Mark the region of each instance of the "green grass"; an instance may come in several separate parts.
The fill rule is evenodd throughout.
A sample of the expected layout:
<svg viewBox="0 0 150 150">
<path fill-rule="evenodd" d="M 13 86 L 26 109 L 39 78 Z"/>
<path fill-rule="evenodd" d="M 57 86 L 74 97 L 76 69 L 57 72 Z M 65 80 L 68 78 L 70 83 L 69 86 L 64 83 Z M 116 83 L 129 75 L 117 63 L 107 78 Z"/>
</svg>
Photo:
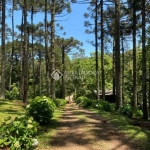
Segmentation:
<svg viewBox="0 0 150 150">
<path fill-rule="evenodd" d="M 38 136 L 37 138 L 40 144 L 37 149 L 42 150 L 40 149 L 44 149 L 44 148 L 49 146 L 50 140 L 51 140 L 50 137 L 54 136 L 57 131 L 56 129 L 58 125 L 58 121 L 59 122 L 61 115 L 62 117 L 63 108 L 59 108 L 55 109 L 53 118 L 52 119 L 51 124 L 50 124 L 46 126 L 41 126 L 39 130 Z"/>
<path fill-rule="evenodd" d="M 25 110 L 24 106 L 23 105 L 22 101 L 14 100 L 0 100 L 0 122 L 1 122 L 6 118 L 9 116 L 11 116 L 13 118 L 20 115 L 24 114 Z"/>
<path fill-rule="evenodd" d="M 40 149 L 40 150 L 48 146 L 50 141 L 50 137 L 54 135 L 56 132 L 56 128 L 58 124 L 58 120 L 59 122 L 61 115 L 62 117 L 62 109 L 64 108 L 59 108 L 55 109 L 54 115 L 52 119 L 52 123 L 50 125 L 44 126 L 39 127 L 39 130 L 37 138 L 40 144 L 39 143 L 38 149 Z M 15 100 L 0 100 L 0 125 L 2 121 L 9 116 L 11 116 L 13 118 L 18 117 L 16 116 L 23 115 L 25 112 L 25 107 L 22 102 L 23 101 Z"/>
<path fill-rule="evenodd" d="M 90 110 L 95 112 L 99 114 L 103 117 L 111 122 L 115 127 L 119 128 L 122 132 L 127 134 L 129 138 L 129 139 L 134 140 L 139 144 L 141 148 L 145 150 L 149 150 L 150 148 L 150 127 L 148 130 L 148 128 L 136 126 L 131 124 L 132 121 L 133 123 L 133 120 L 125 116 L 118 114 L 120 113 L 114 112 L 114 113 L 102 111 L 101 110 L 97 110 L 92 108 Z"/>
</svg>

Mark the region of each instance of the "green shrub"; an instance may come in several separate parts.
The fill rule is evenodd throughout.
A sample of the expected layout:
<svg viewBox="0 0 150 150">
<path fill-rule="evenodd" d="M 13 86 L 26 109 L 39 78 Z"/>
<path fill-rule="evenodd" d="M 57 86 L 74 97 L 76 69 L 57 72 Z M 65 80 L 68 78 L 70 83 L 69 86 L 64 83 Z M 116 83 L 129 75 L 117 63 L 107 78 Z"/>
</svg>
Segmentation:
<svg viewBox="0 0 150 150">
<path fill-rule="evenodd" d="M 120 112 L 120 113 L 126 116 L 131 117 L 133 116 L 133 109 L 131 105 L 130 104 L 126 104 L 122 106 L 121 105 Z"/>
<path fill-rule="evenodd" d="M 13 121 L 11 117 L 9 117 L 3 121 L 1 125 L 0 126 L 0 148 L 4 149 L 6 148 L 10 148 L 12 150 L 31 150 L 35 148 L 34 145 L 34 137 L 36 136 L 37 132 L 37 125 L 38 125 L 33 119 L 33 118 L 25 116 L 20 116 L 22 117 L 16 117 Z"/>
<path fill-rule="evenodd" d="M 79 96 L 76 100 L 75 98 L 75 102 L 78 104 L 82 102 L 80 101 L 83 101 L 87 99 L 87 97 L 83 96 Z"/>
<path fill-rule="evenodd" d="M 91 99 L 87 98 L 86 98 L 82 100 L 81 99 L 80 106 L 83 106 L 81 107 L 86 108 L 90 106 L 92 106 L 93 101 Z"/>
<path fill-rule="evenodd" d="M 15 86 L 12 87 L 10 92 L 6 90 L 5 95 L 6 98 L 10 100 L 14 100 L 19 98 L 19 89 Z"/>
<path fill-rule="evenodd" d="M 97 100 L 99 101 L 95 104 L 98 109 L 101 110 L 102 110 L 110 112 L 114 111 L 115 106 L 114 105 L 114 104 L 108 102 L 103 100 Z"/>
<path fill-rule="evenodd" d="M 138 118 L 142 118 L 143 116 L 143 111 L 139 109 L 135 109 L 133 112 L 133 117 Z"/>
<path fill-rule="evenodd" d="M 49 98 L 45 96 L 41 97 L 37 96 L 39 97 L 37 97 L 30 102 L 28 106 L 27 104 L 27 113 L 28 115 L 33 117 L 38 123 L 42 124 L 46 124 L 50 123 L 51 119 L 53 116 L 54 111 L 55 107 L 56 107 L 54 102 Z"/>
<path fill-rule="evenodd" d="M 90 106 L 92 106 L 93 102 L 93 100 L 88 98 L 84 96 L 81 96 L 79 97 L 74 101 L 81 106 L 81 107 L 86 108 Z"/>
<path fill-rule="evenodd" d="M 60 99 L 58 98 L 54 100 L 54 102 L 57 108 L 58 107 L 62 107 L 66 105 L 67 103 L 68 102 L 64 99 Z"/>
</svg>

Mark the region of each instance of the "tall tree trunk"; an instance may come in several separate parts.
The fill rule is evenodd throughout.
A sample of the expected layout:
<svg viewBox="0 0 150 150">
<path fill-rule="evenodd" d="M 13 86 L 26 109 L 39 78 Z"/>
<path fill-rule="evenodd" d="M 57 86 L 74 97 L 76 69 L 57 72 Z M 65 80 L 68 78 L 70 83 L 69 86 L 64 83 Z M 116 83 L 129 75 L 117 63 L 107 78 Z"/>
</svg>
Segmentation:
<svg viewBox="0 0 150 150">
<path fill-rule="evenodd" d="M 102 85 L 102 99 L 105 100 L 105 78 L 104 63 L 104 41 L 103 43 L 104 39 L 104 35 L 103 22 L 103 0 L 101 0 L 101 65 L 102 79 L 102 83 L 101 81 Z"/>
<path fill-rule="evenodd" d="M 145 19 L 145 0 L 142 0 L 142 86 L 143 102 L 143 119 L 148 120 L 148 115 L 147 102 L 147 98 L 146 91 L 147 93 L 146 82 L 146 74 L 147 76 L 146 71 L 146 49 L 145 45 L 146 39 L 146 35 L 145 24 L 146 26 Z"/>
<path fill-rule="evenodd" d="M 122 49 L 122 64 L 121 62 L 122 65 L 121 69 L 122 75 L 122 79 L 121 77 L 122 81 L 121 79 L 122 89 L 122 93 L 121 91 L 122 95 L 122 103 L 124 103 L 124 41 L 123 37 L 124 39 L 123 34 L 124 31 L 122 31 L 122 40 L 121 38 L 122 42 L 121 40 L 122 47 L 121 45 Z"/>
<path fill-rule="evenodd" d="M 56 1 L 54 0 L 52 0 L 52 4 L 51 17 L 51 72 L 52 74 L 55 70 L 55 7 L 56 3 L 55 5 Z M 55 79 L 53 78 L 51 78 L 51 95 L 52 99 L 55 99 Z"/>
<path fill-rule="evenodd" d="M 22 10 L 22 14 L 21 27 L 21 41 L 20 54 L 20 99 L 23 100 L 23 86 L 24 88 L 23 81 L 23 21 L 24 23 L 23 19 L 24 21 L 23 17 L 24 19 L 23 12 Z"/>
<path fill-rule="evenodd" d="M 1 58 L 2 56 L 1 61 L 1 72 L 2 70 L 1 79 L 1 98 L 4 99 L 5 99 L 5 62 L 6 64 L 5 59 L 6 59 L 5 54 L 5 0 L 2 0 L 2 47 Z"/>
<path fill-rule="evenodd" d="M 134 108 L 134 110 L 137 106 L 137 75 L 136 66 L 137 62 L 136 55 L 137 52 L 136 47 L 136 0 L 134 0 L 133 3 L 133 100 L 132 104 Z"/>
<path fill-rule="evenodd" d="M 97 95 L 97 99 L 99 99 L 99 76 L 98 61 L 98 37 L 97 33 L 98 35 L 97 30 L 98 32 L 97 28 L 97 24 L 98 20 L 97 22 L 98 18 L 98 11 L 97 0 L 95 2 L 95 13 L 96 11 L 95 18 L 95 55 L 96 69 L 96 87 Z"/>
<path fill-rule="evenodd" d="M 120 0 L 115 0 L 115 61 L 116 77 L 116 110 L 118 110 L 122 104 L 121 89 L 121 75 L 120 60 Z"/>
<path fill-rule="evenodd" d="M 11 90 L 12 80 L 12 76 L 13 62 L 14 48 L 14 0 L 12 0 L 12 44 L 11 57 L 10 65 L 9 76 L 9 92 Z"/>
<path fill-rule="evenodd" d="M 62 75 L 63 73 L 62 78 L 62 94 L 61 95 L 64 100 L 65 98 L 65 75 L 64 77 L 65 69 L 65 50 L 63 45 L 62 50 Z"/>
<path fill-rule="evenodd" d="M 115 70 L 116 72 L 115 65 L 115 41 L 113 37 L 113 99 L 116 100 L 116 75 Z"/>
<path fill-rule="evenodd" d="M 23 26 L 24 30 L 24 43 L 23 47 L 24 45 L 23 50 L 23 87 L 24 85 L 23 90 L 23 102 L 26 103 L 27 103 L 27 98 L 28 94 L 27 96 L 28 92 L 27 94 L 28 90 L 28 42 L 27 27 L 27 2 L 28 1 L 24 0 L 24 7 L 23 11 L 24 15 L 24 28 Z"/>
<path fill-rule="evenodd" d="M 33 88 L 33 94 L 35 98 L 35 75 L 34 77 L 35 72 L 34 61 L 34 44 L 33 46 L 34 42 L 34 33 L 33 22 L 34 8 L 34 0 L 32 4 L 31 15 L 31 24 L 32 28 L 31 33 L 32 38 L 31 36 L 32 40 L 31 38 L 32 42 L 32 66 L 33 80 L 32 84 Z"/>
<path fill-rule="evenodd" d="M 42 93 L 42 77 L 41 64 L 41 50 L 39 48 L 39 94 L 41 97 Z"/>
<path fill-rule="evenodd" d="M 47 92 L 46 90 L 46 96 L 48 96 L 49 98 L 50 94 L 50 78 L 49 80 L 50 76 L 50 68 L 49 64 L 51 63 L 49 63 L 50 59 L 49 61 L 48 47 L 48 36 L 47 31 L 48 33 L 47 28 L 47 0 L 45 0 L 45 56 L 46 70 L 46 85 L 47 89 L 46 87 Z"/>
</svg>

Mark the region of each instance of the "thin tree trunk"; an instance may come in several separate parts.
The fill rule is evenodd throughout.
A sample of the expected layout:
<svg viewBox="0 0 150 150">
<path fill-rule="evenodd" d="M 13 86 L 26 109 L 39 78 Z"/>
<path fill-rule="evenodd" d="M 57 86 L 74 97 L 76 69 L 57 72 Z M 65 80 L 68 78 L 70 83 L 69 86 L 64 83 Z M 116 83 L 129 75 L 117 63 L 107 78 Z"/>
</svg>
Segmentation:
<svg viewBox="0 0 150 150">
<path fill-rule="evenodd" d="M 123 34 L 123 30 L 122 33 L 122 43 L 121 41 L 122 47 L 121 45 L 122 49 L 122 66 L 121 70 L 122 74 L 122 81 L 121 79 L 122 85 L 122 103 L 124 103 L 124 44 L 123 37 L 124 39 Z"/>
<path fill-rule="evenodd" d="M 23 92 L 23 102 L 26 103 L 27 103 L 27 98 L 28 94 L 27 96 L 28 92 L 27 94 L 28 90 L 28 44 L 27 29 L 27 2 L 28 1 L 24 0 L 24 10 L 23 8 L 24 16 L 24 44 L 23 51 L 24 49 L 23 54 L 23 82 L 24 80 L 23 85 L 24 85 Z"/>
<path fill-rule="evenodd" d="M 56 4 L 55 0 L 52 0 L 52 5 L 51 20 L 51 72 L 52 74 L 55 70 L 55 2 Z M 55 99 L 55 79 L 53 78 L 51 78 L 51 95 L 52 99 Z"/>
<path fill-rule="evenodd" d="M 24 88 L 23 81 L 23 12 L 22 10 L 22 15 L 21 28 L 21 41 L 20 54 L 20 99 L 23 100 L 23 86 Z"/>
<path fill-rule="evenodd" d="M 146 37 L 145 22 L 145 0 L 142 0 L 142 86 L 143 102 L 143 119 L 148 120 L 148 115 L 147 102 L 147 98 L 146 91 L 147 93 L 146 82 L 146 74 L 147 76 L 146 71 L 146 46 L 145 48 Z"/>
<path fill-rule="evenodd" d="M 65 69 L 65 50 L 63 45 L 62 50 L 62 75 L 63 73 L 62 80 L 62 94 L 61 95 L 64 100 L 65 98 L 65 75 L 64 77 Z"/>
<path fill-rule="evenodd" d="M 34 77 L 35 72 L 34 61 L 34 44 L 33 46 L 34 42 L 34 35 L 33 22 L 34 8 L 34 4 L 32 4 L 31 17 L 31 22 L 32 28 L 31 32 L 32 36 L 31 34 L 32 38 L 32 66 L 33 80 L 32 84 L 33 88 L 33 94 L 35 98 L 35 75 Z M 33 0 L 33 2 L 34 2 L 34 1 Z"/>
<path fill-rule="evenodd" d="M 10 74 L 9 79 L 9 92 L 11 90 L 12 78 L 12 74 L 13 62 L 14 48 L 14 0 L 12 0 L 12 45 L 11 56 L 10 67 L 9 76 Z"/>
<path fill-rule="evenodd" d="M 116 57 L 115 61 L 116 77 L 116 110 L 118 110 L 122 104 L 121 89 L 121 75 L 120 60 L 120 0 L 116 0 L 115 3 L 115 59 Z"/>
<path fill-rule="evenodd" d="M 115 70 L 116 72 L 115 65 L 115 40 L 113 38 L 113 99 L 116 100 L 116 78 L 115 73 L 116 75 Z"/>
<path fill-rule="evenodd" d="M 97 26 L 98 12 L 97 13 L 98 9 L 97 4 L 97 0 L 95 2 L 95 13 L 96 11 L 95 20 L 95 54 L 96 68 L 96 87 L 97 95 L 97 99 L 99 99 L 99 76 L 98 61 L 98 37 L 97 33 L 98 29 L 97 31 Z"/>
<path fill-rule="evenodd" d="M 105 100 L 105 78 L 104 63 L 104 41 L 103 43 L 104 39 L 104 33 L 103 29 L 104 31 L 103 26 L 103 0 L 101 0 L 101 65 L 102 79 L 102 99 Z"/>
<path fill-rule="evenodd" d="M 42 93 L 42 78 L 41 73 L 42 75 L 41 68 L 41 50 L 39 48 L 39 94 L 41 97 Z"/>
<path fill-rule="evenodd" d="M 136 47 L 136 0 L 134 0 L 133 3 L 133 100 L 132 104 L 134 108 L 134 110 L 137 106 L 137 75 L 136 66 L 137 62 L 136 55 L 137 52 Z"/>
<path fill-rule="evenodd" d="M 45 0 L 45 55 L 46 69 L 46 88 L 47 86 L 46 91 L 46 96 L 48 96 L 49 98 L 50 94 L 50 78 L 49 80 L 50 76 L 50 68 L 49 64 L 51 63 L 49 63 L 50 59 L 49 61 L 48 47 L 48 41 L 47 26 L 47 0 Z"/>
<path fill-rule="evenodd" d="M 5 59 L 6 59 L 5 56 L 5 1 L 3 0 L 2 3 L 2 45 L 1 60 L 2 58 L 1 63 L 1 72 L 2 70 L 1 79 L 1 99 L 5 99 L 5 64 L 6 66 L 5 62 L 6 64 Z"/>
</svg>

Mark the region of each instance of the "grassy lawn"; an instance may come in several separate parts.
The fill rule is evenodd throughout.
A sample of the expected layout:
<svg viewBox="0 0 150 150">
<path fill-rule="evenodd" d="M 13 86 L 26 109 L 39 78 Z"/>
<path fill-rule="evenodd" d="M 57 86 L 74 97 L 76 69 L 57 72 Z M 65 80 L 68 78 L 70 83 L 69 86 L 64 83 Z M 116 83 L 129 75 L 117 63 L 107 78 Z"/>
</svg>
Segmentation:
<svg viewBox="0 0 150 150">
<path fill-rule="evenodd" d="M 25 110 L 25 108 L 22 102 L 23 101 L 13 100 L 0 100 L 0 122 L 1 122 L 6 118 L 9 116 L 11 116 L 13 118 L 20 115 L 24 114 Z"/>
</svg>

